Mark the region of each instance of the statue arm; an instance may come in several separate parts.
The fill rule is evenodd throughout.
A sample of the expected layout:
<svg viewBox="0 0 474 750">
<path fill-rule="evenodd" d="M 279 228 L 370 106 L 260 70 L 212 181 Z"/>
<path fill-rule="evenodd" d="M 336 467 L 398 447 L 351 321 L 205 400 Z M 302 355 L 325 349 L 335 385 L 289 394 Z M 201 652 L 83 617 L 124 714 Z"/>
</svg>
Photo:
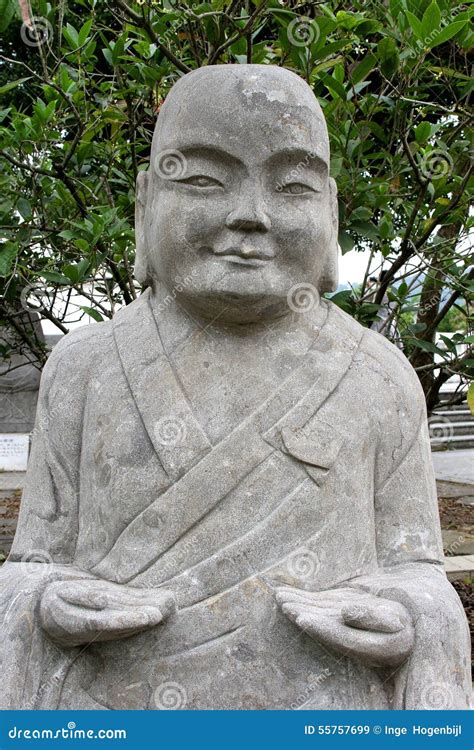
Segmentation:
<svg viewBox="0 0 474 750">
<path fill-rule="evenodd" d="M 398 674 L 395 683 L 395 708 L 417 709 L 426 708 L 469 708 L 471 690 L 470 667 L 470 641 L 467 619 L 458 596 L 446 577 L 443 566 L 443 553 L 435 478 L 432 464 L 424 401 L 418 392 L 418 408 L 410 414 L 414 435 L 405 454 L 382 481 L 375 494 L 375 517 L 377 550 L 380 572 L 377 576 L 357 579 L 354 584 L 377 595 L 401 603 L 410 613 L 415 630 L 414 646 L 411 655 Z M 414 387 L 421 390 L 417 381 Z"/>
<path fill-rule="evenodd" d="M 0 622 L 7 637 L 0 651 L 0 667 L 4 676 L 0 708 L 55 708 L 54 700 L 46 697 L 58 687 L 49 675 L 58 675 L 72 658 L 70 648 L 86 643 L 122 638 L 156 625 L 168 616 L 174 608 L 173 598 L 166 591 L 143 591 L 102 580 L 75 566 L 75 551 L 79 519 L 80 461 L 84 414 L 88 385 L 88 364 L 94 357 L 80 345 L 88 331 L 79 331 L 67 336 L 51 353 L 42 376 L 33 438 L 17 531 L 8 561 L 0 570 Z M 29 666 L 25 671 L 25 659 Z"/>
<path fill-rule="evenodd" d="M 377 448 L 374 479 L 374 522 L 378 569 L 369 575 L 353 578 L 329 591 L 309 592 L 283 586 L 276 597 L 287 616 L 314 638 L 342 654 L 386 670 L 384 679 L 393 687 L 393 709 L 467 708 L 470 700 L 470 647 L 467 620 L 457 594 L 445 576 L 435 480 L 432 466 L 424 397 L 417 376 L 397 351 L 397 361 L 391 363 L 391 377 L 386 375 L 378 390 L 382 399 L 373 411 L 379 423 L 381 437 Z"/>
</svg>

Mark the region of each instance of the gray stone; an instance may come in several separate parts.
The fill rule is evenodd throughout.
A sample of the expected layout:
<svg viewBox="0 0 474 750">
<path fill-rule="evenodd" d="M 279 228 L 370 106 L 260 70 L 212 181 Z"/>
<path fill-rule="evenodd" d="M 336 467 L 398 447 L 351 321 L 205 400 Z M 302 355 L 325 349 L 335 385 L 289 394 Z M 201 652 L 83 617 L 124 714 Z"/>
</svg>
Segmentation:
<svg viewBox="0 0 474 750">
<path fill-rule="evenodd" d="M 33 429 L 40 379 L 40 371 L 27 351 L 15 351 L 5 360 L 0 360 L 0 433 L 28 433 Z M 40 343 L 44 343 L 44 337 L 42 332 L 40 319 L 37 313 L 24 311 L 21 315 L 28 320 L 22 322 Z M 4 328 L 0 335 L 0 344 L 7 347 L 13 344 L 13 336 Z"/>
<path fill-rule="evenodd" d="M 2 708 L 119 709 L 466 708 L 470 697 L 468 625 L 459 598 L 446 579 L 424 401 L 418 379 L 404 356 L 380 335 L 364 328 L 319 294 L 337 287 L 337 202 L 335 182 L 328 176 L 329 148 L 324 116 L 308 85 L 279 66 L 207 66 L 180 79 L 162 107 L 153 142 L 150 169 L 139 174 L 137 201 L 137 275 L 149 288 L 111 321 L 74 331 L 57 344 L 43 373 L 34 438 L 16 538 L 1 577 L 4 638 L 1 648 Z"/>
</svg>

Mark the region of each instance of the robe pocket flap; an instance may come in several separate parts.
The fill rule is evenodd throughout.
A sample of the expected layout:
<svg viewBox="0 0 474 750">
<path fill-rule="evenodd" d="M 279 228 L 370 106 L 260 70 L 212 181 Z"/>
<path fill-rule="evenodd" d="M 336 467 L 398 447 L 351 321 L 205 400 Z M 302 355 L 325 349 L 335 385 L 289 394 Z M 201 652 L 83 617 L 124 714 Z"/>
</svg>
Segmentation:
<svg viewBox="0 0 474 750">
<path fill-rule="evenodd" d="M 328 469 L 333 465 L 346 439 L 330 425 L 320 421 L 316 424 L 310 422 L 302 428 L 292 428 L 288 427 L 281 430 L 281 436 L 287 452 L 295 458 L 302 462 L 319 468 Z"/>
</svg>

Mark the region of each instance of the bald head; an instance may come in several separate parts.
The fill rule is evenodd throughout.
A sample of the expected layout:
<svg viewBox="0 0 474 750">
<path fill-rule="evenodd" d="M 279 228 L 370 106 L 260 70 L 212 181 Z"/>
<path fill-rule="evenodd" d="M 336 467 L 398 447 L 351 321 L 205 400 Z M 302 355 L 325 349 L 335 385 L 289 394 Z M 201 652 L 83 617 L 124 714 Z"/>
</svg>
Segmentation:
<svg viewBox="0 0 474 750">
<path fill-rule="evenodd" d="M 320 106 L 311 89 L 305 81 L 292 72 L 278 66 L 258 65 L 218 65 L 200 68 L 187 74 L 178 80 L 169 93 L 161 109 L 156 125 L 152 148 L 152 159 L 165 149 L 181 149 L 184 137 L 189 142 L 219 146 L 225 133 L 227 144 L 247 142 L 249 131 L 253 131 L 262 144 L 267 144 L 267 154 L 284 143 L 312 151 L 329 164 L 329 147 L 326 123 Z"/>
<path fill-rule="evenodd" d="M 154 135 L 150 171 L 139 173 L 136 222 L 138 278 L 153 286 L 156 279 L 175 289 L 177 279 L 186 279 L 179 292 L 181 304 L 198 311 L 205 317 L 231 322 L 246 322 L 280 316 L 288 312 L 287 296 L 294 286 L 308 281 L 321 291 L 333 289 L 336 283 L 337 249 L 337 189 L 329 173 L 329 147 L 327 130 L 322 110 L 309 86 L 295 74 L 276 66 L 227 65 L 203 67 L 182 77 L 171 90 L 162 106 Z"/>
</svg>

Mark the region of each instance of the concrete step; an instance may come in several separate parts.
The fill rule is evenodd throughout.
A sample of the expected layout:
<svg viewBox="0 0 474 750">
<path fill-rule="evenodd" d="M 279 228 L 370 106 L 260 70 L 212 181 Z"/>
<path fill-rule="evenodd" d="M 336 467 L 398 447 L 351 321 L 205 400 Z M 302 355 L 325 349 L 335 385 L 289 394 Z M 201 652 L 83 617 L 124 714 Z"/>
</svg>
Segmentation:
<svg viewBox="0 0 474 750">
<path fill-rule="evenodd" d="M 474 424 L 474 416 L 469 409 L 436 409 L 432 414 L 430 419 L 430 423 L 439 419 L 443 420 L 447 419 L 451 422 L 470 422 Z"/>
<path fill-rule="evenodd" d="M 472 579 L 474 576 L 474 555 L 468 555 L 466 556 L 458 556 L 445 558 L 445 570 L 449 580 L 457 580 Z"/>
<path fill-rule="evenodd" d="M 438 422 L 430 421 L 429 426 L 430 436 L 435 437 L 447 437 L 454 435 L 474 434 L 474 421 L 460 421 L 456 422 L 446 421 Z"/>
<path fill-rule="evenodd" d="M 466 528 L 461 530 L 442 529 L 442 538 L 445 557 L 465 556 L 474 555 L 474 535 L 471 529 Z"/>
<path fill-rule="evenodd" d="M 448 436 L 444 437 L 432 437 L 430 440 L 432 451 L 447 450 L 461 450 L 474 448 L 474 430 L 473 433 L 464 435 L 455 435 L 451 437 Z"/>
</svg>

